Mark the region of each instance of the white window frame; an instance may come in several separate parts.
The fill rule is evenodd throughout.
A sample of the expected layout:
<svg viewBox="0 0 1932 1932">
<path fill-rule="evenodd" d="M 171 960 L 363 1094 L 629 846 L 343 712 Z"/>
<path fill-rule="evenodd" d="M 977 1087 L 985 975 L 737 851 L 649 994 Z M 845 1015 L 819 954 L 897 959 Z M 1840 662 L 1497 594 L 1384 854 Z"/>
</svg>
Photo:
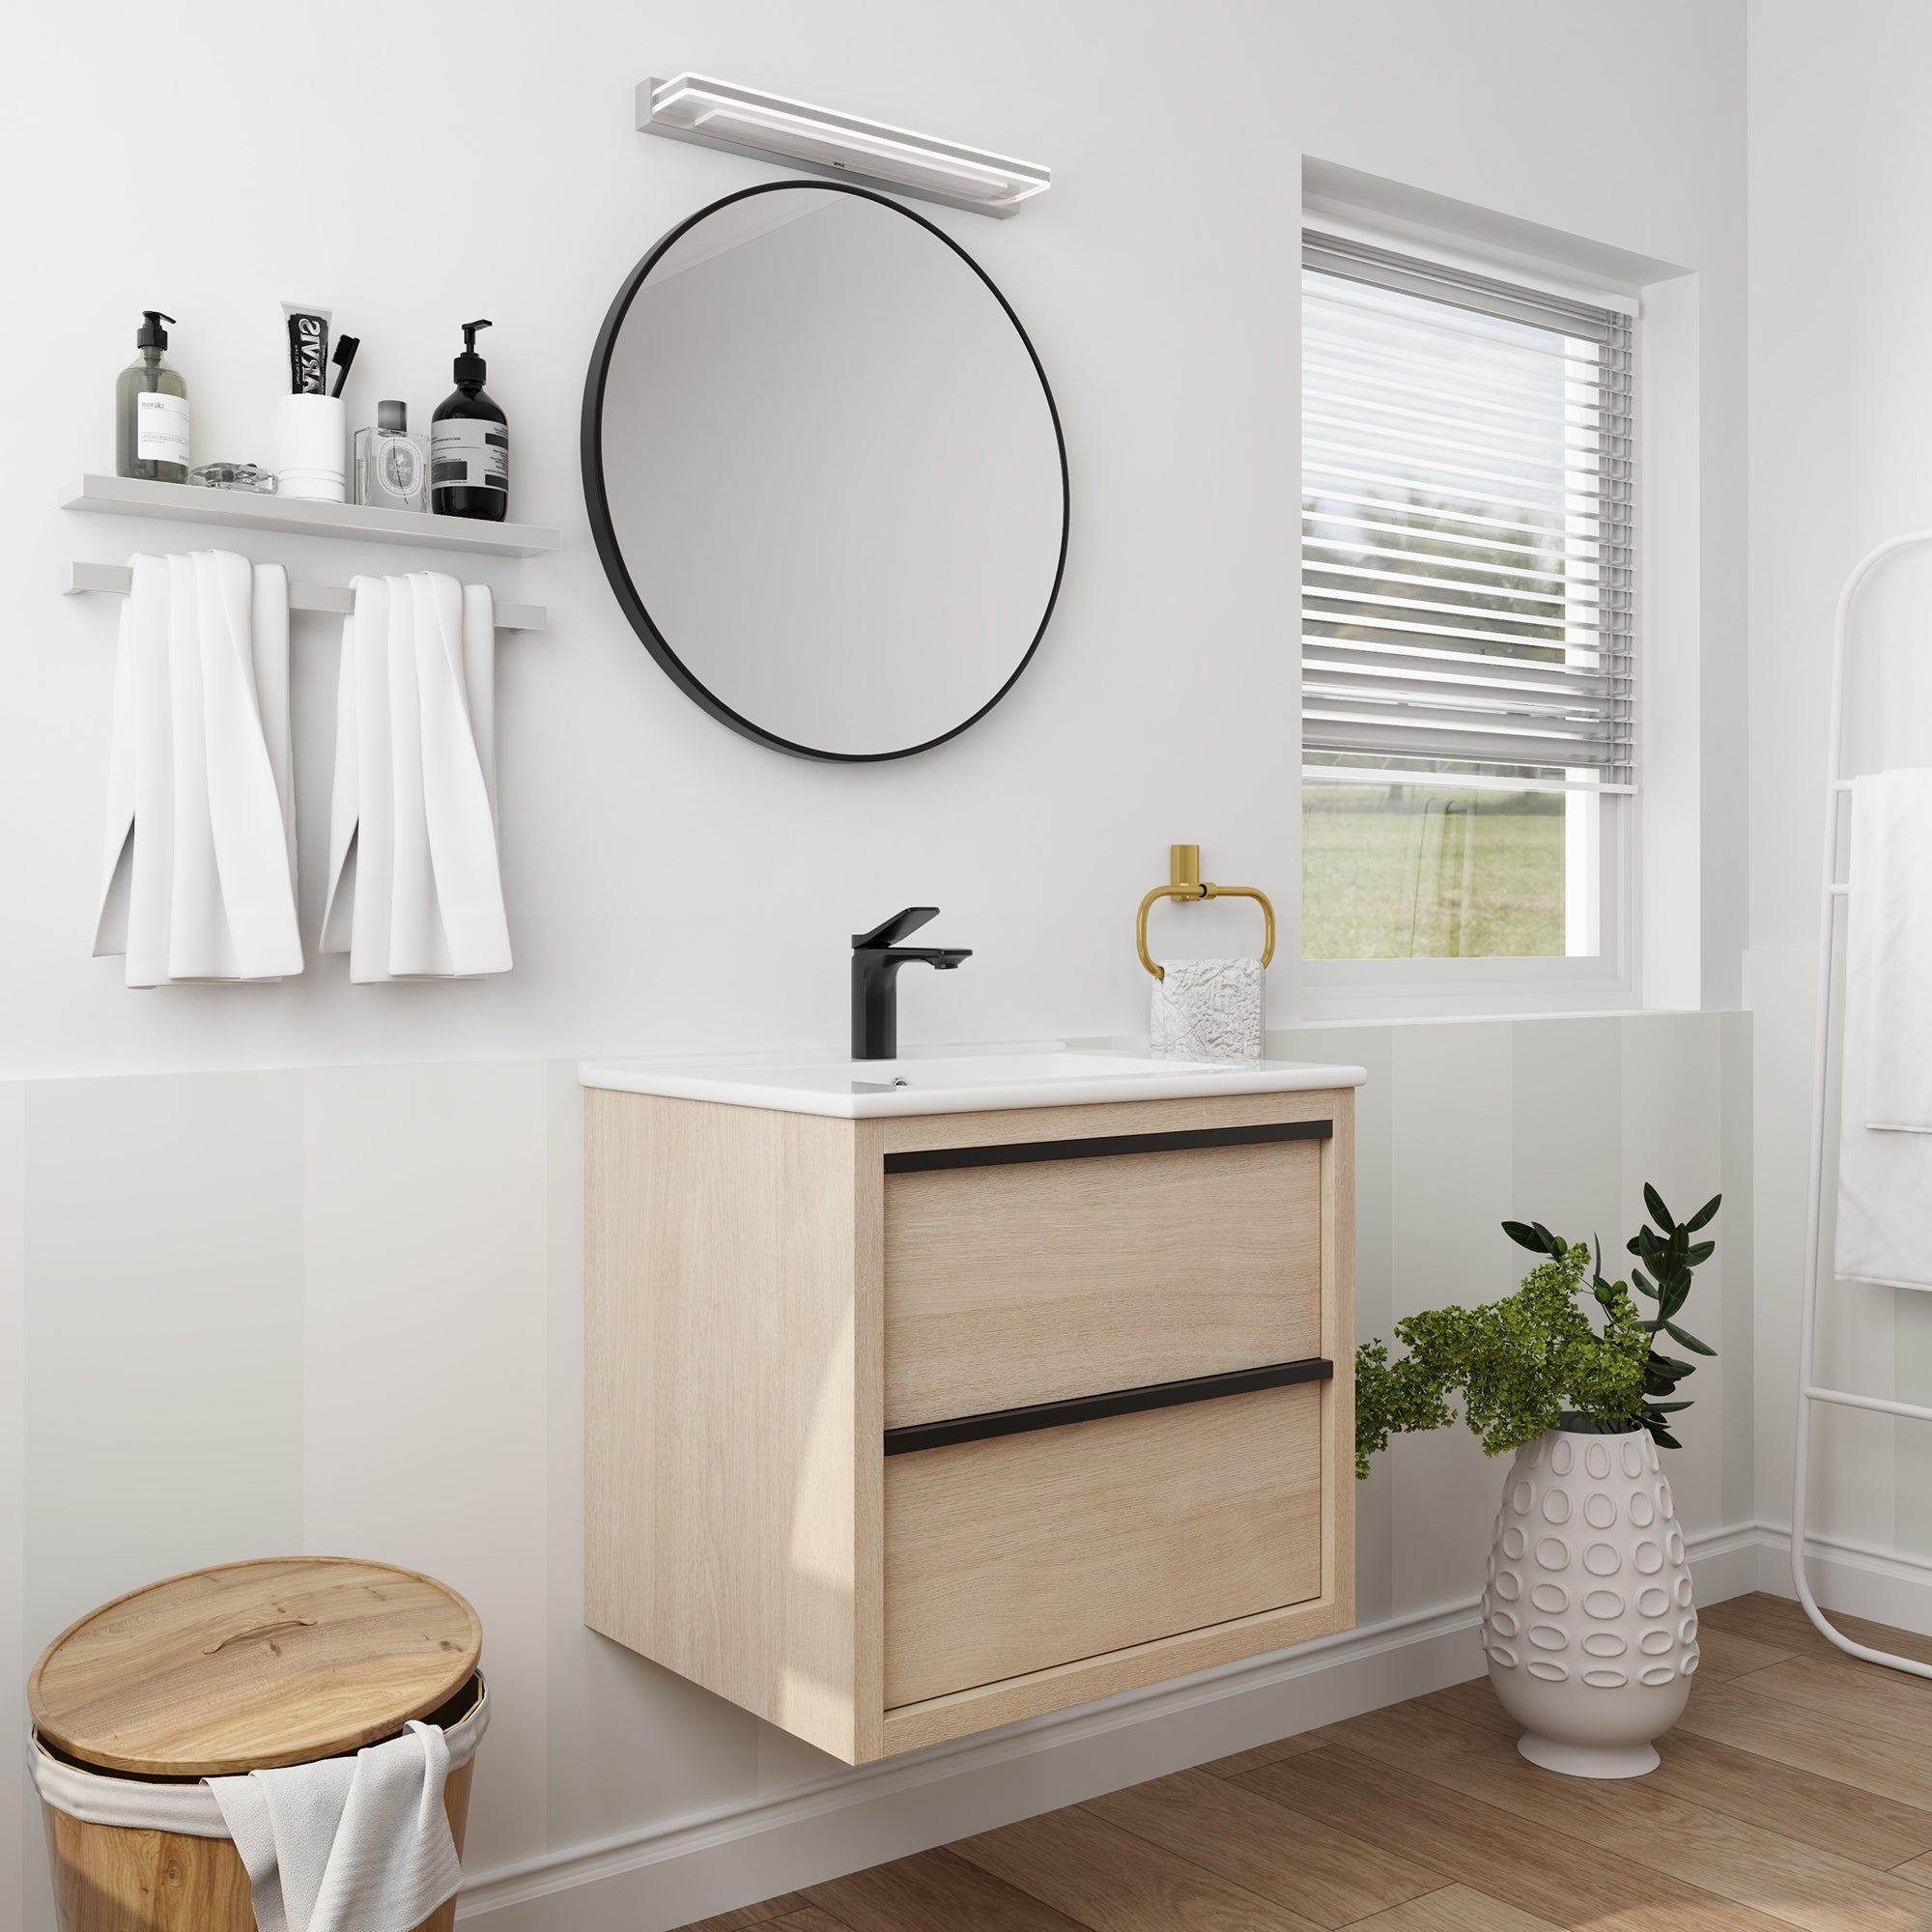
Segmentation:
<svg viewBox="0 0 1932 1932">
<path fill-rule="evenodd" d="M 1595 952 L 1542 957 L 1300 960 L 1301 1012 L 1305 1025 L 1387 1019 L 1635 1010 L 1640 1005 L 1640 818 L 1643 772 L 1643 602 L 1639 593 L 1634 609 L 1635 789 L 1574 792 L 1567 840 L 1570 874 L 1586 888 L 1581 904 L 1565 882 L 1571 944 L 1596 940 Z M 1632 332 L 1638 421 L 1643 421 L 1643 330 L 1637 291 L 1569 278 L 1557 266 L 1548 273 L 1526 269 L 1521 259 L 1492 260 L 1480 247 L 1453 238 L 1424 242 L 1406 222 L 1400 234 L 1339 218 L 1331 209 L 1304 210 L 1303 230 L 1347 239 L 1544 293 L 1621 310 L 1636 319 Z M 1645 440 L 1639 434 L 1632 510 L 1640 584 L 1648 536 L 1644 501 Z M 1300 595 L 1299 521 L 1297 517 L 1297 609 Z"/>
</svg>

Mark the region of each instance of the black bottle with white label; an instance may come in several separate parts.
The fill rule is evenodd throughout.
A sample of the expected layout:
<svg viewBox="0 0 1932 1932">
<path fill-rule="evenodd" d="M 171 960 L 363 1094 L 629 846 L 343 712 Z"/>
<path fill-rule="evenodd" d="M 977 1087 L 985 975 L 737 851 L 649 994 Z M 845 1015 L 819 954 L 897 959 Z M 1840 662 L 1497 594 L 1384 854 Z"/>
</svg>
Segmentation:
<svg viewBox="0 0 1932 1932">
<path fill-rule="evenodd" d="M 490 521 L 504 521 L 508 511 L 508 439 L 505 413 L 483 389 L 487 364 L 475 349 L 476 332 L 493 325 L 486 319 L 463 325 L 465 350 L 453 361 L 457 389 L 433 412 L 431 440 L 431 506 L 434 513 Z"/>
</svg>

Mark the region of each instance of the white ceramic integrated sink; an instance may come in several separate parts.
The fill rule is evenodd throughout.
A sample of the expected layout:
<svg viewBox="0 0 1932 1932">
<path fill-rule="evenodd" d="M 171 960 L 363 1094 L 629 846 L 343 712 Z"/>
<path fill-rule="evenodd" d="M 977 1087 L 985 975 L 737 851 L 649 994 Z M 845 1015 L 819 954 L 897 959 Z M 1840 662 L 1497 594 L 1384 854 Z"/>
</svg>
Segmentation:
<svg viewBox="0 0 1932 1932">
<path fill-rule="evenodd" d="M 891 1061 L 862 1062 L 806 1053 L 737 1057 L 587 1061 L 580 1065 L 581 1083 L 588 1087 L 846 1118 L 862 1118 L 1324 1089 L 1364 1084 L 1367 1072 L 1359 1066 L 1298 1062 L 1213 1063 L 1150 1059 L 1107 1052 L 1072 1050 L 1051 1043 L 1023 1049 L 913 1051 Z"/>
</svg>

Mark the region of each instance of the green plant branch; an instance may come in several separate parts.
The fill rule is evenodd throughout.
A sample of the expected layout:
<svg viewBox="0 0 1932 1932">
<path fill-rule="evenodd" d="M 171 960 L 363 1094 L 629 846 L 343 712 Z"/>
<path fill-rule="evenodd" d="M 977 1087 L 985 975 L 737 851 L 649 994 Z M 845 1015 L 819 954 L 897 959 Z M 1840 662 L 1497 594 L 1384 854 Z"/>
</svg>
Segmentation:
<svg viewBox="0 0 1932 1932">
<path fill-rule="evenodd" d="M 1356 1359 L 1357 1475 L 1366 1477 L 1370 1458 L 1395 1435 L 1434 1430 L 1456 1420 L 1452 1398 L 1460 1399 L 1463 1418 L 1492 1457 L 1513 1449 L 1556 1426 L 1566 1406 L 1606 1421 L 1636 1423 L 1642 1418 L 1649 1339 L 1634 1304 L 1621 1284 L 1604 1284 L 1595 1293 L 1605 1314 L 1603 1332 L 1598 1334 L 1578 1297 L 1593 1260 L 1589 1248 L 1551 1237 L 1550 1259 L 1527 1274 L 1515 1295 L 1471 1309 L 1452 1306 L 1405 1318 L 1394 1328 L 1407 1353 L 1391 1363 L 1386 1344 L 1377 1340 L 1360 1345 Z"/>
</svg>

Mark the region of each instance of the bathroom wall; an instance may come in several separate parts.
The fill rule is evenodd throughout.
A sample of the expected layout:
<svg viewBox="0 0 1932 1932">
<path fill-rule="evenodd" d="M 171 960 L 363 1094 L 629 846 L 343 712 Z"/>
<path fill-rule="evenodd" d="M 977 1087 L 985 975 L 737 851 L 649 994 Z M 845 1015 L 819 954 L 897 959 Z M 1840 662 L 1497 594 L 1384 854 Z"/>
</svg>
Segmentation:
<svg viewBox="0 0 1932 1932">
<path fill-rule="evenodd" d="M 272 1548 L 366 1550 L 445 1573 L 482 1605 L 502 1714 L 476 1801 L 478 1871 L 787 1788 L 824 1761 L 582 1631 L 577 1618 L 576 1055 L 833 1041 L 843 1027 L 846 935 L 915 898 L 946 908 L 935 936 L 978 949 L 966 972 L 905 986 L 907 1040 L 1124 1035 L 1146 1024 L 1130 915 L 1174 839 L 1200 839 L 1216 873 L 1267 886 L 1284 911 L 1273 1015 L 1294 1017 L 1296 217 L 1303 154 L 1691 270 L 1673 290 L 1704 351 L 1685 383 L 1687 619 L 1664 631 L 1677 731 L 1703 758 L 1673 798 L 1706 1004 L 1732 1004 L 1743 939 L 1743 7 L 1636 0 L 1619 10 L 1613 88 L 1597 13 L 1535 0 L 1391 0 L 1368 14 L 1331 0 L 990 0 L 966 10 L 864 0 L 344 4 L 326 16 L 207 0 L 166 21 L 121 0 L 17 22 L 1 137 L 0 255 L 15 271 L 0 331 L 11 379 L 0 514 L 0 1686 L 73 1613 L 161 1572 Z M 1010 223 L 927 209 L 1006 289 L 1054 380 L 1073 472 L 1072 538 L 1060 611 L 1033 668 L 982 727 L 908 764 L 849 770 L 779 759 L 715 725 L 675 692 L 620 622 L 589 546 L 575 470 L 577 409 L 591 339 L 623 274 L 667 227 L 707 200 L 781 171 L 634 133 L 633 82 L 690 67 L 1051 161 L 1054 192 Z M 513 422 L 518 513 L 565 531 L 557 557 L 471 566 L 504 594 L 548 605 L 551 632 L 504 641 L 499 686 L 503 828 L 518 971 L 495 982 L 348 989 L 337 961 L 277 987 L 130 994 L 88 948 L 106 749 L 113 605 L 54 594 L 62 562 L 206 540 L 201 532 L 60 513 L 55 481 L 111 462 L 110 394 L 143 305 L 179 316 L 172 353 L 194 392 L 197 456 L 265 457 L 284 297 L 327 302 L 363 343 L 355 394 L 406 396 L 417 426 L 447 388 L 459 321 L 489 314 L 491 384 Z M 1751 1519 L 1748 1110 L 1781 1090 L 1735 1014 L 1313 1030 L 1289 1044 L 1367 1063 L 1360 1234 L 1363 1322 L 1506 1284 L 1518 1261 L 1492 1225 L 1510 1211 L 1625 1234 L 1646 1178 L 1678 1203 L 1726 1187 L 1724 1271 L 1700 1321 L 1725 1352 L 1701 1378 L 1680 1471 L 1691 1528 L 1713 1534 Z M 1363 1492 L 1362 1606 L 1370 1623 L 1470 1596 L 1497 1472 L 1447 1435 L 1399 1447 Z M 303 618 L 296 641 L 306 924 L 316 919 L 335 641 L 325 620 Z M 0 1875 L 19 1868 L 37 1932 L 45 1907 L 14 1755 L 0 1750 Z M 433 558 L 285 541 L 249 547 L 321 582 Z M 1252 930 L 1238 907 L 1158 913 L 1211 952 Z"/>
<path fill-rule="evenodd" d="M 931 901 L 977 958 L 953 980 L 906 987 L 908 1040 L 1113 1034 L 1143 1027 L 1146 995 L 1125 924 L 1174 839 L 1201 840 L 1214 871 L 1291 897 L 1295 871 L 1296 206 L 1303 153 L 1696 271 L 1708 364 L 1696 395 L 1706 694 L 1688 699 L 1715 772 L 1736 743 L 1740 680 L 1719 673 L 1741 634 L 1741 8 L 1647 0 L 1620 9 L 1615 100 L 1596 101 L 1601 22 L 1535 0 L 1403 0 L 1377 10 L 1240 0 L 990 0 L 969 9 L 898 7 L 886 0 L 560 0 L 557 6 L 345 3 L 328 16 L 202 0 L 163 32 L 130 0 L 31 12 L 17 26 L 0 150 L 8 180 L 44 184 L 0 211 L 0 256 L 16 270 L 5 319 L 11 458 L 0 474 L 0 592 L 13 644 L 0 657 L 0 1074 L 35 1076 L 747 1046 L 838 1037 L 847 937 L 902 903 Z M 715 196 L 782 171 L 634 131 L 633 82 L 688 65 L 1051 161 L 1054 191 L 1011 222 L 928 209 L 1008 292 L 1054 381 L 1074 483 L 1067 578 L 1036 665 L 985 724 L 919 760 L 856 770 L 778 758 L 717 725 L 677 694 L 620 620 L 588 541 L 575 464 L 582 384 L 595 331 L 624 274 L 669 225 Z M 144 304 L 179 317 L 170 351 L 191 386 L 199 456 L 267 457 L 272 400 L 286 384 L 281 298 L 326 302 L 361 341 L 353 415 L 398 394 L 420 425 L 447 389 L 460 321 L 487 314 L 490 385 L 511 416 L 517 512 L 566 532 L 559 556 L 470 565 L 503 593 L 549 606 L 551 632 L 504 640 L 500 678 L 502 814 L 518 971 L 472 986 L 354 988 L 335 957 L 278 988 L 127 994 L 115 960 L 89 961 L 115 618 L 111 599 L 53 594 L 62 563 L 209 539 L 206 531 L 59 512 L 57 481 L 112 463 L 111 390 Z M 336 644 L 332 619 L 297 619 L 298 761 L 306 929 L 318 917 Z M 1682 815 L 1704 853 L 1707 998 L 1733 1004 L 1743 896 L 1723 857 L 1743 834 L 1739 786 Z M 325 582 L 432 558 L 287 540 L 252 546 Z M 1251 931 L 1238 908 L 1188 920 L 1210 949 Z M 1293 998 L 1291 921 L 1275 990 Z M 1579 110 L 1617 112 L 1579 139 Z"/>
<path fill-rule="evenodd" d="M 1932 143 L 1914 78 L 1932 55 L 1932 15 L 1910 0 L 1876 0 L 1822 11 L 1796 0 L 1753 0 L 1750 12 L 1750 607 L 1751 935 L 1747 976 L 1757 1041 L 1758 1476 L 1760 1514 L 1788 1523 L 1812 1064 L 1830 639 L 1837 590 L 1860 555 L 1889 535 L 1932 526 L 1932 394 L 1921 353 L 1932 301 L 1932 263 L 1918 238 L 1932 183 Z M 1816 1410 L 1812 1532 L 1839 1555 L 1893 1588 L 1897 1614 L 1932 1629 L 1932 1437 L 1924 1426 L 1841 1410 Z M 1932 554 L 1921 551 L 1885 565 L 1860 596 L 1852 697 L 1854 769 L 1932 762 L 1932 653 L 1926 649 Z M 1820 1378 L 1920 1404 L 1932 1399 L 1932 1296 L 1850 1285 L 1831 1289 Z M 1907 1558 L 1902 1570 L 1872 1551 Z"/>
<path fill-rule="evenodd" d="M 16 1683 L 45 1638 L 104 1599 L 177 1569 L 272 1550 L 351 1551 L 425 1568 L 463 1588 L 482 1613 L 496 1718 L 475 1788 L 469 1869 L 479 1883 L 507 1864 L 767 1798 L 833 1771 L 832 1761 L 581 1626 L 581 1105 L 572 1064 L 525 1061 L 42 1081 L 0 1086 L 0 1580 L 25 1577 L 21 1605 L 0 1593 L 0 1674 Z M 1640 1184 L 1654 1179 L 1680 1210 L 1724 1189 L 1721 1254 L 1700 1281 L 1697 1326 L 1722 1352 L 1696 1379 L 1671 1473 L 1693 1550 L 1750 1520 L 1749 1019 L 1715 1014 L 1325 1030 L 1278 1037 L 1277 1049 L 1365 1064 L 1359 1121 L 1358 1298 L 1365 1335 L 1420 1307 L 1494 1295 L 1529 1264 L 1494 1224 L 1523 1214 L 1614 1244 L 1638 1222 Z M 1466 1603 L 1477 1591 L 1501 1473 L 1465 1435 L 1401 1440 L 1359 1490 L 1359 1621 L 1371 1627 Z M 645 1932 L 733 1901 L 674 1898 L 668 1874 L 641 1879 L 620 1922 Z M 50 1925 L 33 1820 L 25 1818 L 24 1925 Z M 0 1834 L 24 1819 L 19 1756 L 0 1751 Z M 1033 1808 L 1010 1777 L 1008 1804 Z M 0 1835 L 0 1876 L 16 1870 Z"/>
</svg>

